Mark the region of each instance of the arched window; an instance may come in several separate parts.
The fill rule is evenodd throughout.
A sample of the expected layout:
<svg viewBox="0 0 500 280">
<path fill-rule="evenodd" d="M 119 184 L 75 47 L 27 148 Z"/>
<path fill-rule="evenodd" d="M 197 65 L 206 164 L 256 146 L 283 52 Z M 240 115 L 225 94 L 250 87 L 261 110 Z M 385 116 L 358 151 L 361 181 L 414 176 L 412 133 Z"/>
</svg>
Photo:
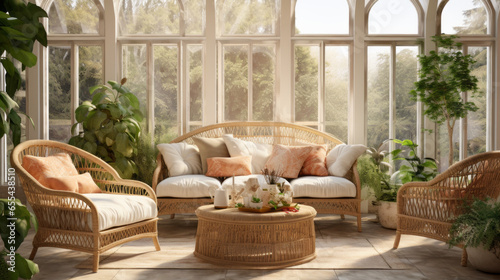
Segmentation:
<svg viewBox="0 0 500 280">
<path fill-rule="evenodd" d="M 441 14 L 441 33 L 450 34 L 462 34 L 466 35 L 479 34 L 489 34 L 489 15 L 483 1 L 479 0 L 449 0 L 444 7 Z"/>
<path fill-rule="evenodd" d="M 217 0 L 216 5 L 217 25 L 218 35 L 272 35 L 276 34 L 277 28 L 277 22 L 280 9 L 280 0 L 249 0 L 245 1 L 237 0 Z"/>
<path fill-rule="evenodd" d="M 177 0 L 160 0 L 156 1 L 138 0 L 125 0 L 121 2 L 119 13 L 119 25 L 120 34 L 124 35 L 139 34 L 147 34 L 176 35 L 180 34 L 180 8 Z"/>
<path fill-rule="evenodd" d="M 295 7 L 295 34 L 350 34 L 350 9 L 347 0 L 298 0 Z"/>
<path fill-rule="evenodd" d="M 97 34 L 102 33 L 101 22 L 102 15 L 99 8 L 94 1 L 82 0 L 72 0 L 68 1 L 58 0 L 54 0 L 48 11 L 49 19 L 48 34 Z"/>
<path fill-rule="evenodd" d="M 411 0 L 400 0 L 396 1 L 392 0 L 378 0 L 377 2 L 373 1 L 368 4 L 369 9 L 368 20 L 368 34 L 372 35 L 385 34 L 419 34 L 419 15 L 413 1 Z"/>
<path fill-rule="evenodd" d="M 71 136 L 71 127 L 75 119 L 74 114 L 76 107 L 84 101 L 91 99 L 89 89 L 93 86 L 103 83 L 103 39 L 99 37 L 104 31 L 104 9 L 100 1 L 88 0 L 72 0 L 68 1 L 54 0 L 50 5 L 48 11 L 49 20 L 48 31 L 49 44 L 47 50 L 48 54 L 46 63 L 48 64 L 48 88 L 47 95 L 49 107 L 47 111 L 49 120 L 48 139 L 67 142 Z M 81 34 L 85 34 L 86 38 L 92 40 L 82 40 Z"/>
</svg>

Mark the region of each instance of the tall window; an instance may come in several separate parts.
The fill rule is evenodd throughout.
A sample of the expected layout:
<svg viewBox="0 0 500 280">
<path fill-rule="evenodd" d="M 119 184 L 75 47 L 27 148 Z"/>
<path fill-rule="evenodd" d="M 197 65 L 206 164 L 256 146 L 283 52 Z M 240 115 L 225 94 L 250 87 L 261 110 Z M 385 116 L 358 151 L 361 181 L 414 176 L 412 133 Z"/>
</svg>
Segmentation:
<svg viewBox="0 0 500 280">
<path fill-rule="evenodd" d="M 348 101 L 351 88 L 351 51 L 352 43 L 350 23 L 351 19 L 350 6 L 346 0 L 323 0 L 307 1 L 301 0 L 296 2 L 295 11 L 295 34 L 293 38 L 294 48 L 294 105 L 293 118 L 296 123 L 308 126 L 331 133 L 346 143 L 348 135 L 348 114 L 349 106 Z M 342 38 L 343 42 L 339 42 L 323 38 L 326 33 L 332 38 Z"/>
<path fill-rule="evenodd" d="M 90 99 L 89 88 L 103 82 L 103 41 L 102 37 L 104 20 L 103 12 L 104 10 L 99 1 L 85 0 L 74 0 L 68 1 L 54 0 L 48 10 L 49 22 L 47 31 L 49 40 L 48 53 L 48 110 L 49 124 L 48 137 L 52 140 L 67 142 L 71 136 L 71 126 L 75 122 L 74 113 L 77 106 L 82 102 Z M 83 36 L 93 40 L 81 40 Z"/>
<path fill-rule="evenodd" d="M 219 0 L 216 2 L 217 26 L 217 38 L 219 50 L 219 59 L 218 63 L 222 66 L 219 73 L 219 119 L 223 121 L 270 121 L 274 119 L 274 99 L 277 87 L 276 80 L 276 57 L 280 0 L 253 1 Z"/>
<path fill-rule="evenodd" d="M 419 16 L 420 8 L 416 1 L 407 0 L 401 1 L 380 0 L 368 2 L 368 34 L 374 35 L 373 41 L 369 41 L 367 49 L 367 83 L 366 87 L 367 121 L 367 145 L 375 148 L 386 139 L 409 139 L 415 142 L 419 142 L 417 123 L 417 103 L 412 100 L 409 92 L 414 88 L 414 83 L 417 79 L 418 63 L 417 55 L 421 52 L 416 42 L 421 36 Z M 387 42 L 380 42 L 374 38 L 379 35 L 384 35 L 393 39 Z M 401 41 L 400 36 L 407 36 L 415 41 Z"/>
<path fill-rule="evenodd" d="M 475 154 L 491 150 L 491 142 L 489 136 L 491 132 L 491 107 L 492 101 L 490 84 L 492 68 L 491 63 L 491 50 L 493 45 L 494 37 L 490 35 L 490 10 L 483 0 L 451 0 L 441 7 L 441 32 L 448 34 L 457 34 L 463 44 L 462 49 L 463 54 L 470 54 L 476 62 L 472 67 L 472 74 L 478 78 L 479 93 L 473 95 L 469 93 L 463 93 L 464 100 L 474 102 L 479 109 L 475 112 L 469 112 L 468 116 L 455 124 L 453 139 L 454 149 L 454 162 Z M 449 149 L 447 128 L 444 124 L 438 127 L 437 141 L 438 155 L 441 165 L 441 170 L 445 170 L 448 166 L 448 157 Z M 486 35 L 486 37 L 477 38 L 477 35 Z"/>
<path fill-rule="evenodd" d="M 162 141 L 169 141 L 181 134 L 200 126 L 202 121 L 202 91 L 203 43 L 205 28 L 205 8 L 204 1 L 173 0 L 149 1 L 122 1 L 119 13 L 119 28 L 121 48 L 122 70 L 122 76 L 128 79 L 127 85 L 139 98 L 141 105 L 146 117 L 143 126 L 147 126 L 147 130 L 160 137 Z"/>
</svg>

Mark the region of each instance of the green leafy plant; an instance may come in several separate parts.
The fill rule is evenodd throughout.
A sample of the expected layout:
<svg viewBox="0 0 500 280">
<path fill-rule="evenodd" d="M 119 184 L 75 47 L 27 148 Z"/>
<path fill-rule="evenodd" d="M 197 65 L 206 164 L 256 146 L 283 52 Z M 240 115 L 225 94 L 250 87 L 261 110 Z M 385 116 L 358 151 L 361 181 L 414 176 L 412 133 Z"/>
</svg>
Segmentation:
<svg viewBox="0 0 500 280">
<path fill-rule="evenodd" d="M 33 225 L 36 231 L 38 227 L 38 223 L 34 214 L 28 211 L 27 207 L 21 203 L 19 199 L 0 199 L 0 209 L 1 213 L 0 218 L 0 235 L 4 244 L 4 248 L 0 253 L 0 279 L 8 279 L 15 280 L 20 278 L 27 279 L 31 279 L 33 275 L 39 272 L 38 265 L 32 261 L 24 258 L 16 252 L 26 237 L 32 225 Z"/>
<path fill-rule="evenodd" d="M 447 241 L 450 247 L 461 244 L 465 247 L 481 247 L 492 252 L 500 259 L 500 202 L 493 203 L 491 200 L 482 201 L 484 200 L 475 199 L 472 203 L 464 203 L 463 214 L 459 215 L 454 221 L 450 230 L 450 239 Z"/>
<path fill-rule="evenodd" d="M 403 140 L 394 139 L 393 142 L 401 145 L 409 149 L 408 156 L 404 157 L 399 157 L 403 151 L 402 149 L 396 149 L 391 152 L 392 158 L 393 156 L 393 161 L 402 160 L 409 163 L 409 165 L 403 165 L 398 169 L 399 173 L 398 174 L 402 184 L 409 182 L 420 181 L 428 181 L 434 178 L 438 174 L 436 160 L 432 158 L 428 157 L 421 159 L 419 156 L 418 158 L 416 148 L 419 146 L 409 139 Z"/>
<path fill-rule="evenodd" d="M 260 203 L 261 201 L 261 199 L 257 197 L 253 196 L 251 201 L 255 203 Z"/>
<path fill-rule="evenodd" d="M 26 67 L 33 67 L 37 62 L 37 57 L 32 53 L 34 44 L 37 41 L 44 46 L 47 46 L 47 36 L 43 25 L 40 21 L 40 18 L 47 17 L 47 13 L 43 9 L 32 3 L 25 4 L 23 1 L 15 0 L 4 0 L 0 2 L 0 56 L 0 61 L 6 72 L 5 77 L 5 91 L 0 91 L 0 139 L 6 134 L 10 135 L 12 142 L 15 146 L 20 143 L 21 135 L 21 119 L 17 111 L 19 107 L 15 100 L 15 94 L 21 88 L 22 80 L 21 74 L 15 66 L 14 61 L 16 60 L 21 63 L 21 70 L 24 71 Z M 28 118 L 34 126 L 33 121 L 28 116 Z"/>
<path fill-rule="evenodd" d="M 126 78 L 123 78 L 119 84 L 113 81 L 108 81 L 109 85 L 99 85 L 91 88 L 90 92 L 93 96 L 91 101 L 85 101 L 76 109 L 75 114 L 77 123 L 72 128 L 73 137 L 69 140 L 69 144 L 76 146 L 98 156 L 115 168 L 121 177 L 126 178 L 134 178 L 138 176 L 138 168 L 136 164 L 133 160 L 138 152 L 137 147 L 141 130 L 140 122 L 142 121 L 143 117 L 139 108 L 140 104 L 136 96 L 125 87 Z M 75 130 L 79 124 L 83 127 L 82 131 L 75 135 Z"/>
<path fill-rule="evenodd" d="M 433 40 L 436 44 L 438 51 L 432 51 L 427 55 L 423 54 L 418 56 L 420 65 L 419 74 L 419 79 L 415 84 L 415 89 L 409 92 L 414 100 L 421 101 L 425 106 L 424 114 L 438 124 L 446 123 L 448 132 L 449 152 L 449 165 L 451 166 L 453 162 L 453 132 L 456 121 L 467 116 L 468 112 L 478 110 L 478 108 L 472 101 L 465 102 L 462 98 L 462 93 L 468 93 L 473 94 L 478 92 L 477 78 L 471 74 L 471 67 L 475 62 L 471 55 L 465 55 L 460 51 L 461 47 L 461 43 L 455 42 L 456 36 L 433 36 Z"/>
</svg>

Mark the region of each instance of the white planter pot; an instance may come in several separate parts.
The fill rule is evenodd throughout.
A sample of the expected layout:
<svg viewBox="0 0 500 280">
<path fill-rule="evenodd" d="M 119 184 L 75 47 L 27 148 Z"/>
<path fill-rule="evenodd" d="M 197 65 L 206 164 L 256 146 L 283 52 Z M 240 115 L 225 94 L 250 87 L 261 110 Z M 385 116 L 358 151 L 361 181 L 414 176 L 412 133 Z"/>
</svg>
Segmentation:
<svg viewBox="0 0 500 280">
<path fill-rule="evenodd" d="M 254 203 L 256 202 L 250 202 L 250 208 L 259 209 L 261 209 L 263 206 L 263 202 Z"/>
<path fill-rule="evenodd" d="M 475 268 L 482 271 L 490 273 L 500 273 L 500 259 L 493 253 L 481 247 L 475 248 L 471 247 L 467 247 L 466 250 L 468 255 L 468 259 Z"/>
<path fill-rule="evenodd" d="M 378 218 L 381 225 L 385 228 L 392 229 L 396 229 L 397 227 L 397 202 L 391 202 L 381 201 L 378 210 Z"/>
</svg>

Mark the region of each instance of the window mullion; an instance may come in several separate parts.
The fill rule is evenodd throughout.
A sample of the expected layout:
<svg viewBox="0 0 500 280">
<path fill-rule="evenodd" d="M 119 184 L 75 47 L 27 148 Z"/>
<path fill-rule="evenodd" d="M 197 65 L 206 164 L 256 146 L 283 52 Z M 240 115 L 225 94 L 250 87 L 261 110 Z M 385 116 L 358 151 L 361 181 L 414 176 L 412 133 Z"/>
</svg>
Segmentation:
<svg viewBox="0 0 500 280">
<path fill-rule="evenodd" d="M 395 113 L 396 113 L 395 94 L 396 67 L 396 47 L 394 43 L 391 46 L 390 54 L 389 73 L 389 130 L 389 139 L 393 139 L 396 138 L 395 123 L 396 118 Z"/>
<path fill-rule="evenodd" d="M 71 42 L 71 67 L 70 65 L 71 72 L 71 77 L 70 75 L 71 83 L 71 120 L 71 125 L 76 123 L 75 111 L 79 104 L 79 71 L 78 67 L 79 63 L 79 45 L 75 44 L 75 42 Z"/>
<path fill-rule="evenodd" d="M 320 50 L 320 54 L 318 66 L 318 70 L 319 76 L 318 83 L 318 130 L 325 131 L 324 115 L 325 105 L 325 49 L 325 43 L 321 42 L 319 45 Z"/>
<path fill-rule="evenodd" d="M 186 84 L 187 78 L 182 74 L 186 72 L 182 70 L 186 67 L 186 45 L 182 42 L 177 43 L 177 55 L 178 59 L 177 76 L 177 109 L 178 114 L 177 119 L 178 132 L 180 136 L 188 131 L 187 127 L 189 123 L 186 121 L 187 117 L 185 108 L 187 108 L 187 104 L 190 104 L 182 97 L 185 96 L 187 87 Z"/>
<path fill-rule="evenodd" d="M 148 131 L 154 135 L 155 120 L 154 119 L 155 112 L 154 103 L 155 98 L 154 79 L 154 54 L 153 45 L 150 41 L 146 44 L 146 48 L 147 62 L 146 60 L 147 68 L 147 76 L 146 101 L 148 110 L 147 115 L 147 125 Z"/>
</svg>

